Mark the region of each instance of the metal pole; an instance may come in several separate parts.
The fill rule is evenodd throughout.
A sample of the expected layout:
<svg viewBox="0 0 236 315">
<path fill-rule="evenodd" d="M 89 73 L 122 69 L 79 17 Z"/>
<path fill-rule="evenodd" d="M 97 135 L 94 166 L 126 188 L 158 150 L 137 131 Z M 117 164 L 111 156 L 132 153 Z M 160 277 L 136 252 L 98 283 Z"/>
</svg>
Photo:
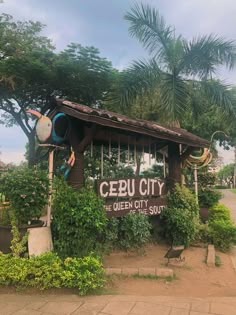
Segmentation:
<svg viewBox="0 0 236 315">
<path fill-rule="evenodd" d="M 196 201 L 198 205 L 198 184 L 197 171 L 197 167 L 198 166 L 194 165 L 194 179 L 195 193 Z"/>
<path fill-rule="evenodd" d="M 53 169 L 54 153 L 54 149 L 53 149 L 49 151 L 49 170 L 48 174 L 49 182 L 49 195 L 48 199 L 47 216 L 47 226 L 50 227 L 51 221 L 51 215 L 52 197 L 52 187 L 53 173 Z"/>
</svg>

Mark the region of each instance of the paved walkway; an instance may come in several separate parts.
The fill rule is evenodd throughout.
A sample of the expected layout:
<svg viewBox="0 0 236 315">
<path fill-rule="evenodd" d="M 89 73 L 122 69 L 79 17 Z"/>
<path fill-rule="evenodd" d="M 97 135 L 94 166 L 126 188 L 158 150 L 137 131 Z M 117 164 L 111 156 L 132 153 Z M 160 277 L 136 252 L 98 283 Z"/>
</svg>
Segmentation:
<svg viewBox="0 0 236 315">
<path fill-rule="evenodd" d="M 222 195 L 223 193 L 223 199 L 222 197 L 221 202 L 231 209 L 231 214 L 232 218 L 236 224 L 236 194 L 230 191 L 231 190 L 227 190 L 223 189 L 225 190 L 221 190 Z M 236 315 L 236 312 L 235 313 Z"/>
<path fill-rule="evenodd" d="M 203 299 L 201 298 L 193 298 L 158 296 L 119 296 L 109 295 L 85 297 L 81 297 L 74 295 L 38 295 L 6 294 L 0 294 L 0 315 L 39 315 L 48 314 L 64 315 L 68 314 L 79 315 L 104 315 L 108 314 L 113 315 L 174 315 L 205 315 L 209 314 L 220 315 L 236 315 L 236 297 L 220 297 L 216 298 L 212 297 Z"/>
</svg>

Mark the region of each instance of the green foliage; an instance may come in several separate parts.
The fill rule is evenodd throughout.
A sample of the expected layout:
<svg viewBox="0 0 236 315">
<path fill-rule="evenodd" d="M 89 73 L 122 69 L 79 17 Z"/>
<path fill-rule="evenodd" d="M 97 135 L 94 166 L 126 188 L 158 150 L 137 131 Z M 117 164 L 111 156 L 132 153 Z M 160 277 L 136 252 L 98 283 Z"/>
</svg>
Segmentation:
<svg viewBox="0 0 236 315">
<path fill-rule="evenodd" d="M 208 223 L 200 225 L 198 237 L 199 240 L 205 243 L 211 243 L 221 250 L 226 251 L 230 249 L 236 242 L 236 227 L 233 222 L 230 216 L 230 210 L 225 206 L 221 204 L 217 204 L 209 209 L 210 213 Z"/>
<path fill-rule="evenodd" d="M 211 241 L 214 245 L 223 251 L 227 251 L 228 250 L 235 244 L 236 244 L 236 228 L 231 222 L 222 220 L 215 220 L 209 223 L 209 233 Z"/>
<path fill-rule="evenodd" d="M 53 199 L 53 220 L 52 225 L 54 242 L 54 246 L 59 255 L 64 257 L 69 256 L 77 256 L 81 257 L 97 250 L 99 243 L 99 238 L 105 230 L 107 219 L 102 199 L 97 196 L 93 190 L 83 189 L 78 192 L 73 190 L 64 180 L 57 180 L 55 183 L 55 193 Z"/>
<path fill-rule="evenodd" d="M 210 242 L 209 227 L 207 223 L 205 224 L 200 224 L 198 230 L 197 237 L 196 235 L 196 240 L 204 243 L 208 243 Z"/>
<path fill-rule="evenodd" d="M 95 257 L 90 256 L 82 258 L 67 258 L 63 261 L 55 253 L 46 253 L 36 257 L 26 258 L 22 258 L 15 256 L 0 254 L 0 285 L 12 285 L 18 287 L 35 287 L 44 290 L 44 289 L 65 287 L 70 288 L 78 288 L 81 296 L 93 290 L 104 287 L 104 271 L 100 261 Z"/>
<path fill-rule="evenodd" d="M 105 58 L 101 57 L 98 49 L 92 46 L 84 47 L 82 45 L 71 43 L 64 51 L 56 53 L 50 39 L 41 35 L 44 30 L 44 26 L 41 22 L 25 21 L 15 21 L 12 16 L 4 14 L 0 14 L 0 87 L 1 91 L 0 98 L 0 107 L 1 113 L 0 122 L 6 126 L 19 125 L 29 141 L 29 161 L 31 165 L 35 162 L 35 130 L 28 120 L 26 110 L 30 108 L 35 109 L 43 114 L 51 107 L 50 95 L 58 95 L 88 105 L 100 105 L 110 88 L 113 80 L 114 73 L 111 63 Z"/>
<path fill-rule="evenodd" d="M 216 182 L 216 175 L 213 173 L 207 172 L 203 172 L 198 174 L 198 181 L 199 187 L 205 188 L 206 187 L 210 186 L 214 186 Z"/>
<path fill-rule="evenodd" d="M 222 168 L 221 168 L 217 174 L 219 180 L 221 184 L 226 183 L 224 184 L 230 185 L 228 184 L 233 183 L 234 171 L 234 167 L 235 165 L 233 163 L 231 164 L 226 165 Z"/>
<path fill-rule="evenodd" d="M 11 231 L 12 235 L 12 239 L 10 248 L 12 252 L 12 255 L 16 257 L 19 257 L 26 252 L 27 248 L 28 238 L 28 232 L 22 237 L 19 230 L 17 226 L 17 221 L 13 214 L 11 214 L 11 224 L 12 228 Z"/>
<path fill-rule="evenodd" d="M 120 220 L 116 218 L 112 217 L 107 220 L 107 222 L 106 227 L 104 233 L 104 245 L 105 247 L 108 251 L 118 246 L 119 238 L 118 240 L 119 230 L 119 224 Z"/>
<path fill-rule="evenodd" d="M 222 195 L 220 192 L 207 187 L 203 188 L 200 188 L 198 193 L 199 205 L 201 207 L 211 207 L 218 203 L 222 196 Z"/>
<path fill-rule="evenodd" d="M 230 69 L 235 63 L 235 46 L 233 42 L 218 36 L 212 35 L 204 35 L 189 41 L 186 40 L 181 34 L 177 35 L 172 25 L 168 25 L 157 9 L 149 5 L 140 3 L 142 4 L 134 4 L 124 17 L 129 22 L 129 31 L 131 35 L 137 39 L 150 54 L 150 60 L 146 61 L 137 61 L 130 67 L 122 73 L 120 82 L 117 85 L 117 91 L 115 99 L 116 103 L 128 107 L 138 102 L 143 99 L 146 100 L 149 95 L 155 95 L 152 101 L 158 114 L 158 121 L 163 120 L 164 122 L 177 120 L 184 121 L 184 112 L 191 112 L 193 116 L 197 116 L 199 111 L 203 106 L 201 94 L 207 99 L 210 105 L 221 109 L 221 114 L 231 114 L 234 118 L 234 98 L 229 89 L 223 82 L 212 79 L 212 74 L 214 74 L 217 68 L 224 65 Z"/>
<path fill-rule="evenodd" d="M 82 258 L 66 258 L 64 262 L 63 286 L 70 288 L 80 288 L 80 294 L 83 295 L 90 291 L 98 289 L 103 287 L 104 283 L 104 271 L 102 267 L 101 262 L 95 257 L 90 256 Z"/>
<path fill-rule="evenodd" d="M 215 264 L 218 268 L 219 267 L 223 264 L 222 263 L 221 259 L 219 255 L 215 255 Z"/>
<path fill-rule="evenodd" d="M 209 209 L 210 214 L 209 217 L 209 225 L 212 222 L 220 220 L 222 220 L 226 222 L 230 222 L 233 223 L 231 219 L 230 210 L 229 208 L 222 204 L 215 204 L 214 206 Z"/>
<path fill-rule="evenodd" d="M 0 182 L 1 190 L 7 197 L 10 202 L 12 210 L 16 219 L 19 224 L 27 224 L 33 219 L 38 219 L 41 215 L 42 210 L 47 203 L 48 197 L 48 181 L 47 174 L 39 169 L 35 169 L 24 167 L 21 167 L 10 170 L 3 174 L 0 178 Z"/>
<path fill-rule="evenodd" d="M 123 249 L 128 250 L 138 249 L 145 245 L 150 239 L 151 235 L 150 230 L 151 232 L 151 226 L 150 224 L 147 216 L 142 214 L 128 214 L 120 219 L 118 234 L 118 246 Z"/>
<path fill-rule="evenodd" d="M 181 187 L 180 185 L 176 185 L 175 190 L 169 193 L 167 197 L 168 202 L 167 207 L 161 214 L 161 218 L 163 226 L 163 233 L 166 238 L 174 245 L 183 245 L 187 246 L 194 240 L 196 236 L 198 231 L 199 221 L 199 211 L 198 207 L 196 203 L 195 196 L 185 187 Z"/>
</svg>

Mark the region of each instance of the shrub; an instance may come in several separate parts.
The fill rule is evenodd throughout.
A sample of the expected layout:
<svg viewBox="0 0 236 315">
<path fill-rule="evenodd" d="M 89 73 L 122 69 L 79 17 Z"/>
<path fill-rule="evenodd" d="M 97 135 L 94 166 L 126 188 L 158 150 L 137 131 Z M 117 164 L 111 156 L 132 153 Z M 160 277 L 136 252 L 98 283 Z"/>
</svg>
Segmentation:
<svg viewBox="0 0 236 315">
<path fill-rule="evenodd" d="M 209 209 L 209 214 L 210 212 L 209 219 L 209 223 L 213 222 L 214 221 L 222 221 L 220 220 L 226 221 L 232 223 L 230 212 L 230 209 L 224 205 L 222 204 L 217 204 L 215 205 Z"/>
<path fill-rule="evenodd" d="M 63 282 L 63 286 L 70 288 L 80 288 L 80 294 L 83 295 L 92 290 L 95 290 L 103 287 L 104 283 L 104 271 L 102 267 L 101 263 L 97 258 L 90 256 L 82 258 L 66 258 L 64 262 Z"/>
<path fill-rule="evenodd" d="M 170 192 L 167 197 L 167 208 L 163 210 L 161 214 L 161 218 L 163 225 L 163 233 L 165 238 L 174 245 L 189 245 L 195 238 L 197 234 L 199 225 L 199 210 L 196 202 L 195 197 L 186 187 L 182 187 L 177 184 L 174 191 Z"/>
<path fill-rule="evenodd" d="M 1 192 L 4 193 L 7 198 L 10 202 L 11 206 L 17 220 L 18 224 L 26 224 L 33 219 L 39 219 L 41 215 L 42 210 L 47 203 L 48 197 L 48 180 L 47 175 L 45 172 L 35 168 L 20 167 L 15 169 L 10 170 L 4 174 L 0 178 L 0 182 Z"/>
<path fill-rule="evenodd" d="M 196 240 L 204 243 L 208 243 L 211 242 L 210 233 L 208 224 L 200 224 L 198 230 L 197 237 L 196 235 Z"/>
<path fill-rule="evenodd" d="M 36 257 L 26 258 L 15 257 L 8 254 L 0 254 L 0 285 L 12 285 L 18 287 L 35 287 L 44 290 L 44 289 L 65 287 L 70 288 L 79 288 L 79 295 L 83 295 L 90 291 L 103 287 L 104 283 L 104 271 L 100 261 L 95 257 L 90 256 L 82 258 L 66 258 L 65 261 L 61 260 L 55 253 L 47 253 Z"/>
<path fill-rule="evenodd" d="M 108 251 L 117 246 L 118 244 L 119 225 L 119 219 L 114 217 L 112 217 L 107 220 L 107 222 L 106 227 L 104 233 L 104 246 Z"/>
<path fill-rule="evenodd" d="M 226 251 L 230 249 L 232 245 L 236 244 L 236 227 L 230 221 L 218 220 L 213 220 L 209 225 L 209 234 L 211 242 L 217 247 L 223 251 Z"/>
<path fill-rule="evenodd" d="M 123 249 L 128 250 L 134 249 L 138 249 L 145 245 L 150 239 L 151 235 L 150 230 L 151 232 L 151 224 L 150 224 L 147 216 L 143 214 L 129 214 L 119 219 L 120 220 L 118 234 L 118 246 Z"/>
<path fill-rule="evenodd" d="M 201 207 L 205 207 L 209 208 L 213 206 L 218 203 L 221 198 L 222 194 L 221 193 L 217 191 L 207 187 L 208 188 L 203 188 L 199 189 L 198 196 L 199 202 L 199 206 Z"/>
<path fill-rule="evenodd" d="M 210 186 L 214 186 L 216 182 L 216 178 L 217 179 L 215 174 L 214 173 L 206 172 L 202 172 L 204 173 L 199 172 L 198 177 L 198 183 L 199 187 L 206 188 L 204 187 Z"/>
<path fill-rule="evenodd" d="M 56 191 L 53 200 L 53 218 L 52 227 L 55 251 L 56 250 L 60 256 L 64 257 L 68 256 L 73 257 L 75 256 L 82 257 L 89 254 L 89 253 L 97 250 L 99 243 L 98 241 L 106 226 L 107 219 L 102 199 L 97 196 L 93 190 L 82 189 L 80 192 L 75 191 L 62 180 L 56 181 Z"/>
</svg>

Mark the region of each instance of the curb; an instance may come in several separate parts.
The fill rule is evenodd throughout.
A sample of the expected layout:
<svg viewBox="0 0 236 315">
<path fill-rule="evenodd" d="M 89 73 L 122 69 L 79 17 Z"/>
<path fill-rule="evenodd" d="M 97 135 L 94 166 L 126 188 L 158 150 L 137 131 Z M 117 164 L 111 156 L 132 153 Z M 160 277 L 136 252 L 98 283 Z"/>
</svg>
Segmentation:
<svg viewBox="0 0 236 315">
<path fill-rule="evenodd" d="M 134 275 L 146 276 L 150 275 L 165 278 L 165 277 L 169 277 L 173 278 L 174 277 L 174 273 L 173 269 L 167 268 L 105 268 L 105 274 L 108 275 L 112 275 L 114 274 L 131 276 Z"/>
</svg>

